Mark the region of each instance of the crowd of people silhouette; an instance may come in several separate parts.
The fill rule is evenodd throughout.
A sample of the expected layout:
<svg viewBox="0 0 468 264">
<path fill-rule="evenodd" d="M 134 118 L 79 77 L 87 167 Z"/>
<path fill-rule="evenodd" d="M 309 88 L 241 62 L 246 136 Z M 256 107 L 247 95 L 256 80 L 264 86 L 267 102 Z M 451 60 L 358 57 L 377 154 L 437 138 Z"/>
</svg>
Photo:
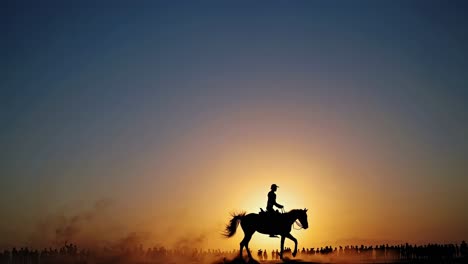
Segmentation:
<svg viewBox="0 0 468 264">
<path fill-rule="evenodd" d="M 318 248 L 303 248 L 300 252 L 300 256 L 317 256 L 346 257 L 356 257 L 360 259 L 365 259 L 380 260 L 384 259 L 389 261 L 416 260 L 447 260 L 459 258 L 468 258 L 468 248 L 466 242 L 462 240 L 461 244 L 437 244 L 415 245 L 410 244 L 392 245 L 384 244 L 386 245 L 368 246 L 361 245 L 341 246 L 333 247 L 329 246 Z"/>
<path fill-rule="evenodd" d="M 185 263 L 189 261 L 193 263 L 203 263 L 207 260 L 218 260 L 234 258 L 238 255 L 238 250 L 231 251 L 194 249 L 184 248 L 170 249 L 163 247 L 151 247 L 144 249 L 143 245 L 127 248 L 80 249 L 74 244 L 66 244 L 59 248 L 30 249 L 26 247 L 6 249 L 0 252 L 0 264 L 56 264 L 60 263 L 79 264 L 102 263 L 133 263 Z M 383 261 L 387 263 L 412 263 L 417 262 L 422 263 L 426 262 L 435 263 L 465 263 L 468 259 L 468 247 L 466 242 L 462 240 L 461 244 L 437 244 L 415 245 L 409 244 L 393 245 L 361 246 L 353 245 L 332 247 L 328 246 L 317 248 L 302 248 L 295 258 L 302 259 L 310 259 L 327 257 L 328 262 L 339 262 L 341 258 L 352 258 L 356 261 Z M 260 248 L 257 252 L 257 260 L 261 261 L 272 260 L 280 260 L 279 249 L 269 251 Z M 291 258 L 291 248 L 285 248 L 284 254 L 285 258 Z"/>
</svg>

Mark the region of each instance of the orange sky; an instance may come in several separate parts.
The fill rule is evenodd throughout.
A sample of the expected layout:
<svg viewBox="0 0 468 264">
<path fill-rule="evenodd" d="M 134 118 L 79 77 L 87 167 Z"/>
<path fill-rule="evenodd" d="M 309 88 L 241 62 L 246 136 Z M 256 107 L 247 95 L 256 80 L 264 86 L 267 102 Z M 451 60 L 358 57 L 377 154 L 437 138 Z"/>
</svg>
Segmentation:
<svg viewBox="0 0 468 264">
<path fill-rule="evenodd" d="M 155 159 L 151 149 L 140 155 L 145 158 L 130 166 L 114 171 L 114 178 L 102 184 L 94 184 L 89 190 L 90 197 L 77 196 L 71 204 L 52 207 L 28 221 L 49 222 L 50 230 L 42 232 L 53 241 L 55 227 L 68 221 L 76 214 L 94 212 L 92 217 L 79 220 L 79 231 L 70 238 L 97 243 L 115 241 L 135 232 L 144 244 L 170 245 L 180 240 L 201 237 L 194 245 L 215 248 L 236 248 L 242 237 L 242 231 L 229 241 L 221 237 L 220 233 L 229 219 L 229 213 L 237 211 L 258 212 L 260 207 L 265 208 L 269 186 L 273 183 L 278 184 L 277 200 L 288 209 L 309 208 L 309 230 L 293 231 L 301 246 L 310 247 L 341 243 L 426 242 L 460 242 L 467 233 L 464 223 L 468 216 L 460 199 L 467 198 L 461 185 L 453 186 L 447 191 L 437 178 L 432 178 L 430 169 L 415 168 L 417 160 L 411 162 L 386 152 L 382 145 L 389 144 L 358 133 L 369 129 L 364 127 L 355 128 L 343 127 L 352 120 L 316 119 L 311 123 L 292 108 L 281 112 L 267 107 L 256 111 L 246 111 L 213 118 L 166 146 L 164 158 Z M 279 241 L 257 233 L 252 240 L 251 247 L 274 248 Z M 103 197 L 105 206 L 94 211 L 92 197 Z M 410 175 L 425 172 L 425 182 L 414 182 Z M 24 234 L 23 241 L 32 244 L 29 234 Z M 168 175 L 161 182 L 161 175 Z M 412 145 L 404 151 L 411 151 Z M 133 175 L 130 179 L 121 177 Z M 375 128 L 385 130 L 389 127 Z"/>
</svg>

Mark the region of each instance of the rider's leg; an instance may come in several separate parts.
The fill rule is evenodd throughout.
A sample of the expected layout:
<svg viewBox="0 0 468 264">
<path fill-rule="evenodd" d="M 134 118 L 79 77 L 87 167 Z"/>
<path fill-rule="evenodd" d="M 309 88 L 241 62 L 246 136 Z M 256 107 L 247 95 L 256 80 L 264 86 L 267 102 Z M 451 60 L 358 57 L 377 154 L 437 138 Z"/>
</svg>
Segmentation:
<svg viewBox="0 0 468 264">
<path fill-rule="evenodd" d="M 271 231 L 274 227 L 274 218 L 276 213 L 272 208 L 271 210 L 267 210 L 269 220 L 268 223 L 270 229 Z M 273 233 L 270 233 L 269 237 L 273 237 L 274 238 L 279 237 Z"/>
</svg>

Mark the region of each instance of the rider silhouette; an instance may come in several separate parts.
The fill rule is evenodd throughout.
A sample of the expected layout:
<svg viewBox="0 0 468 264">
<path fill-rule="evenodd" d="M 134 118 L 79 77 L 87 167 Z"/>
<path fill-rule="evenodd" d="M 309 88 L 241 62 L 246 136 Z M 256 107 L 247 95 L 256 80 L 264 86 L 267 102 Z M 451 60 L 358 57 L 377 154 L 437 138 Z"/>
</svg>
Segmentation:
<svg viewBox="0 0 468 264">
<path fill-rule="evenodd" d="M 283 209 L 283 205 L 278 204 L 276 201 L 276 196 L 275 192 L 279 186 L 275 185 L 277 184 L 272 184 L 271 186 L 271 190 L 268 194 L 268 198 L 267 205 L 266 210 L 267 208 L 267 212 L 274 213 L 278 212 L 274 210 L 273 206 L 275 206 L 281 209 L 282 207 Z"/>
<path fill-rule="evenodd" d="M 271 186 L 271 190 L 268 194 L 267 208 L 266 206 L 266 208 L 268 213 L 272 215 L 273 215 L 278 213 L 277 209 L 276 211 L 274 210 L 273 206 L 275 206 L 281 209 L 281 208 L 285 207 L 284 206 L 277 203 L 276 200 L 276 196 L 275 192 L 279 186 L 275 185 L 277 184 L 272 184 Z M 272 234 L 270 234 L 270 237 L 277 237 L 276 235 Z"/>
</svg>

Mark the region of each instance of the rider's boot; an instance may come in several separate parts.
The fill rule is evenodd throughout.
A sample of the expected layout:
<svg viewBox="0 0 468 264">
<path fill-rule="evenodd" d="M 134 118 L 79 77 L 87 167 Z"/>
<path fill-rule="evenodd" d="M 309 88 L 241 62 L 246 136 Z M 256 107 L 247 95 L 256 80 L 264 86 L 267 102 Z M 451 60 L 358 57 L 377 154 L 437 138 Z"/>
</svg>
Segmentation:
<svg viewBox="0 0 468 264">
<path fill-rule="evenodd" d="M 269 237 L 275 238 L 279 237 L 278 236 L 274 234 L 270 234 Z"/>
</svg>

